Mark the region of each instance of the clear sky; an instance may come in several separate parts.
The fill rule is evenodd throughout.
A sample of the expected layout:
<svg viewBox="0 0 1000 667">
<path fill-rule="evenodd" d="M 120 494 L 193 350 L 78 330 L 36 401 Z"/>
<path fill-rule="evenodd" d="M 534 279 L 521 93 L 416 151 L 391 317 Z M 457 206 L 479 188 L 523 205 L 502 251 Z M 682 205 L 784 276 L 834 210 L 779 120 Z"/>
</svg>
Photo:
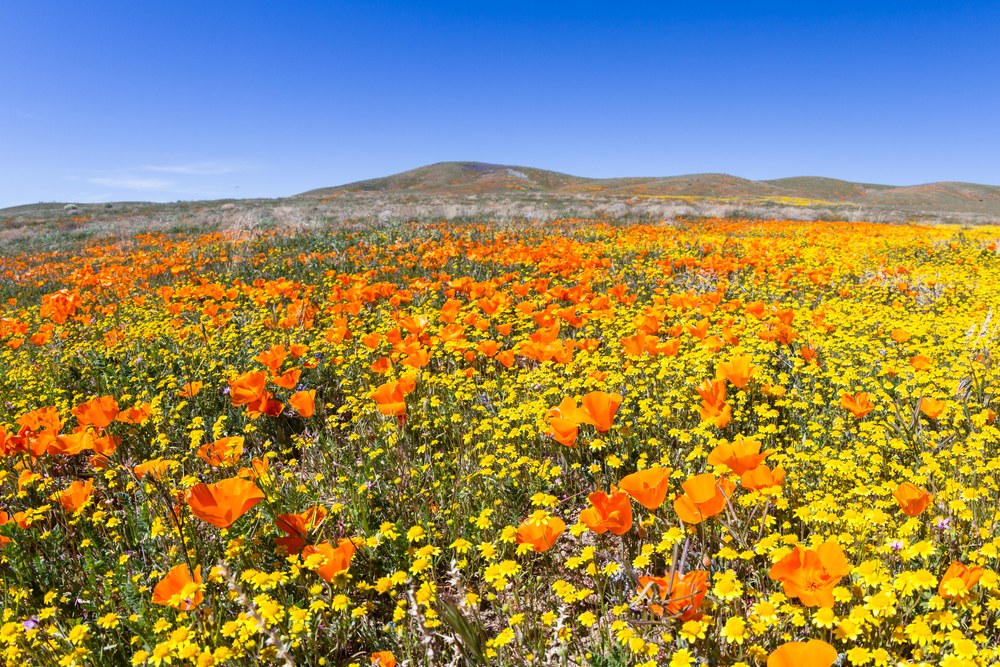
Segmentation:
<svg viewBox="0 0 1000 667">
<path fill-rule="evenodd" d="M 288 195 L 448 160 L 472 160 L 541 167 L 583 176 L 660 176 L 702 172 L 723 172 L 756 179 L 809 174 L 897 185 L 953 179 L 1000 185 L 1000 2 L 807 2 L 587 2 L 501 1 L 339 2 L 184 0 L 26 0 L 0 3 L 0 206 L 46 201 L 170 200 Z"/>
</svg>

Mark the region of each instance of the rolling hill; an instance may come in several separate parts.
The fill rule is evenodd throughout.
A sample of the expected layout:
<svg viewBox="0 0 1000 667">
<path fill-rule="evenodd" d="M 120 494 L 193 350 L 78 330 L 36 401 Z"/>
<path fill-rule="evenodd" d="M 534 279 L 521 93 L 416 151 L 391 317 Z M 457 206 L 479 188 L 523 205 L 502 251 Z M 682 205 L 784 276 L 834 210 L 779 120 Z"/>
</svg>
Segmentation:
<svg viewBox="0 0 1000 667">
<path fill-rule="evenodd" d="M 734 200 L 764 200 L 780 203 L 784 200 L 801 205 L 843 205 L 910 210 L 1000 215 L 1000 187 L 957 182 L 945 182 L 906 186 L 858 183 L 829 178 L 807 176 L 755 181 L 725 174 L 699 174 L 665 177 L 586 178 L 536 168 L 473 162 L 442 162 L 383 177 L 310 191 L 297 196 L 301 198 L 326 198 L 348 193 L 385 193 L 435 195 L 456 195 L 533 193 L 555 195 L 589 194 L 594 196 Z"/>
</svg>

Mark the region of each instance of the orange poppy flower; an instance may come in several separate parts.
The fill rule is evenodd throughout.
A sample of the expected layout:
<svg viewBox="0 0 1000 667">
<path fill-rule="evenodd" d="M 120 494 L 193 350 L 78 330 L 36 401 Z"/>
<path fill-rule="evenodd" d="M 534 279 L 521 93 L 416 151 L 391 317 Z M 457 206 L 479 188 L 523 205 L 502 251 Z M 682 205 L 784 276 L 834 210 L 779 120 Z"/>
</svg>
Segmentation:
<svg viewBox="0 0 1000 667">
<path fill-rule="evenodd" d="M 903 343 L 910 339 L 911 335 L 908 331 L 900 328 L 894 328 L 890 333 L 892 339 L 898 343 Z"/>
<path fill-rule="evenodd" d="M 761 443 L 754 439 L 737 436 L 733 442 L 720 444 L 713 449 L 708 458 L 708 463 L 712 465 L 724 465 L 738 476 L 758 466 L 776 450 L 770 450 L 760 453 Z"/>
<path fill-rule="evenodd" d="M 928 417 L 935 420 L 944 410 L 947 405 L 947 401 L 943 401 L 932 397 L 923 397 L 920 402 L 920 411 Z"/>
<path fill-rule="evenodd" d="M 58 433 L 62 427 L 62 422 L 59 417 L 58 411 L 55 407 L 49 406 L 34 410 L 24 414 L 17 419 L 17 424 L 27 430 L 37 434 L 46 431 L 52 434 Z"/>
<path fill-rule="evenodd" d="M 674 500 L 673 506 L 677 514 L 687 524 L 697 524 L 722 512 L 726 505 L 727 499 L 735 489 L 735 484 L 725 478 L 716 479 L 712 473 L 705 473 L 690 478 L 681 485 L 685 492 Z"/>
<path fill-rule="evenodd" d="M 731 407 L 726 402 L 726 382 L 722 380 L 705 380 L 695 389 L 702 399 L 702 405 L 699 409 L 702 422 L 706 421 L 720 429 L 724 428 L 731 422 Z"/>
<path fill-rule="evenodd" d="M 83 428 L 71 434 L 62 434 L 49 441 L 47 448 L 47 453 L 55 455 L 59 454 L 69 456 L 77 454 L 85 450 L 90 450 L 94 448 L 95 440 L 93 432 L 89 429 Z"/>
<path fill-rule="evenodd" d="M 771 567 L 769 573 L 770 578 L 782 582 L 785 595 L 798 598 L 803 605 L 811 607 L 819 606 L 832 608 L 834 604 L 833 589 L 843 577 L 850 573 L 851 568 L 841 547 L 835 542 L 823 542 L 816 550 L 802 548 L 800 545 Z"/>
<path fill-rule="evenodd" d="M 251 463 L 249 468 L 245 467 L 240 468 L 237 473 L 237 477 L 251 480 L 268 486 L 273 480 L 269 471 L 269 459 L 266 457 L 263 459 L 255 457 L 251 459 Z"/>
<path fill-rule="evenodd" d="M 984 569 L 978 565 L 967 566 L 958 561 L 953 561 L 940 580 L 938 592 L 941 597 L 948 600 L 963 601 L 969 597 L 971 589 L 977 584 L 984 574 Z"/>
<path fill-rule="evenodd" d="M 291 390 L 297 385 L 302 373 L 302 370 L 297 368 L 292 368 L 279 375 L 277 373 L 273 376 L 272 381 L 275 385 L 282 388 Z"/>
<path fill-rule="evenodd" d="M 578 406 L 576 400 L 566 396 L 558 406 L 549 409 L 546 417 L 550 427 L 546 434 L 553 438 L 559 443 L 569 447 L 574 447 L 578 435 L 579 425 L 585 423 L 594 424 L 594 420 L 588 411 Z"/>
<path fill-rule="evenodd" d="M 254 402 L 259 401 L 264 394 L 267 377 L 267 371 L 259 371 L 255 372 L 247 372 L 235 378 L 229 382 L 230 390 L 230 398 L 233 405 L 238 406 L 245 405 Z"/>
<path fill-rule="evenodd" d="M 276 539 L 276 544 L 285 548 L 290 555 L 300 553 L 307 543 L 306 539 L 311 531 L 315 530 L 325 519 L 327 515 L 326 509 L 320 506 L 315 506 L 300 513 L 294 514 L 280 514 L 275 521 L 276 527 L 287 534 L 287 536 Z"/>
<path fill-rule="evenodd" d="M 275 399 L 273 394 L 269 391 L 264 391 L 256 400 L 251 402 L 246 405 L 247 415 L 252 419 L 256 418 L 262 415 L 266 415 L 274 417 L 280 415 L 285 406 L 281 401 Z"/>
<path fill-rule="evenodd" d="M 518 544 L 528 544 L 533 552 L 543 552 L 552 547 L 556 540 L 565 531 L 565 525 L 564 521 L 545 512 L 539 511 L 523 521 L 517 529 L 516 537 Z"/>
<path fill-rule="evenodd" d="M 926 371 L 933 367 L 933 361 L 929 358 L 923 355 L 916 355 L 910 359 L 910 363 L 915 370 L 922 371 Z"/>
<path fill-rule="evenodd" d="M 268 368 L 272 374 L 277 375 L 280 369 L 288 355 L 288 352 L 283 344 L 279 344 L 257 355 L 254 359 Z"/>
<path fill-rule="evenodd" d="M 578 519 L 591 530 L 598 534 L 603 534 L 610 531 L 613 535 L 623 535 L 631 528 L 633 521 L 631 503 L 628 494 L 612 486 L 610 495 L 602 490 L 589 494 L 588 499 L 592 506 L 582 511 Z"/>
<path fill-rule="evenodd" d="M 813 639 L 807 642 L 789 642 L 784 644 L 771 653 L 767 661 L 767 667 L 832 667 L 838 657 L 838 653 L 836 649 L 825 641 Z"/>
<path fill-rule="evenodd" d="M 547 414 L 550 417 L 562 418 L 578 424 L 593 424 L 593 418 L 587 410 L 577 405 L 577 401 L 571 397 L 565 397 L 558 406 L 550 409 Z"/>
<path fill-rule="evenodd" d="M 401 383 L 397 381 L 391 381 L 383 384 L 376 388 L 372 395 L 373 400 L 376 402 L 378 411 L 385 416 L 401 416 L 406 414 L 405 394 Z"/>
<path fill-rule="evenodd" d="M 193 577 L 187 564 L 181 564 L 172 568 L 156 585 L 153 590 L 152 603 L 167 606 L 184 611 L 190 610 L 200 605 L 203 599 L 201 570 L 201 566 L 196 566 Z"/>
<path fill-rule="evenodd" d="M 356 549 L 354 542 L 349 539 L 340 539 L 336 548 L 328 540 L 315 545 L 308 545 L 303 548 L 301 554 L 303 561 L 307 561 L 312 555 L 321 555 L 323 562 L 315 568 L 320 577 L 329 582 L 334 580 L 338 576 L 347 572 Z"/>
<path fill-rule="evenodd" d="M 548 419 L 550 430 L 545 433 L 561 444 L 568 447 L 575 447 L 579 430 L 579 426 L 577 422 L 559 417 L 554 417 L 550 416 Z"/>
<path fill-rule="evenodd" d="M 197 450 L 198 457 L 202 459 L 214 467 L 225 465 L 235 465 L 244 452 L 244 445 L 245 439 L 241 436 L 233 436 L 220 439 L 202 446 Z"/>
<path fill-rule="evenodd" d="M 364 345 L 370 349 L 374 350 L 376 348 L 381 344 L 382 338 L 381 334 L 373 332 L 373 333 L 366 334 L 361 336 L 361 340 Z"/>
<path fill-rule="evenodd" d="M 160 458 L 156 458 L 136 465 L 132 468 L 137 478 L 141 480 L 148 474 L 155 479 L 159 479 L 171 468 L 178 464 L 174 461 Z"/>
<path fill-rule="evenodd" d="M 104 428 L 110 424 L 119 413 L 119 407 L 117 402 L 111 395 L 98 397 L 79 405 L 72 411 L 80 425 L 90 425 L 96 428 Z"/>
<path fill-rule="evenodd" d="M 94 438 L 93 445 L 94 450 L 98 455 L 111 456 L 122 442 L 121 437 L 110 434 L 106 434 L 102 436 Z"/>
<path fill-rule="evenodd" d="M 93 480 L 89 479 L 84 482 L 78 480 L 71 483 L 69 487 L 63 491 L 58 496 L 58 500 L 68 512 L 74 513 L 82 509 L 91 496 L 93 489 Z"/>
<path fill-rule="evenodd" d="M 0 511 L 0 527 L 10 522 L 10 518 L 9 514 L 5 511 Z M 0 548 L 7 544 L 13 541 L 10 537 L 0 534 Z"/>
<path fill-rule="evenodd" d="M 746 386 L 755 374 L 759 367 L 752 364 L 752 357 L 748 354 L 734 357 L 728 361 L 721 364 L 717 367 L 716 373 L 717 379 L 724 379 L 728 381 L 738 388 L 742 388 Z"/>
<path fill-rule="evenodd" d="M 933 499 L 933 495 L 928 493 L 925 489 L 919 487 L 909 482 L 903 482 L 893 491 L 893 495 L 899 505 L 905 514 L 912 517 L 917 516 L 925 510 Z"/>
<path fill-rule="evenodd" d="M 24 490 L 31 484 L 33 484 L 40 479 L 44 478 L 36 472 L 32 472 L 29 470 L 22 470 L 20 475 L 17 476 L 17 493 L 24 493 Z"/>
<path fill-rule="evenodd" d="M 392 360 L 388 357 L 381 357 L 370 365 L 370 369 L 374 372 L 380 374 L 386 374 L 392 367 Z"/>
<path fill-rule="evenodd" d="M 513 366 L 515 359 L 515 353 L 511 350 L 505 350 L 498 353 L 495 359 L 506 368 L 510 368 Z"/>
<path fill-rule="evenodd" d="M 709 573 L 704 570 L 694 570 L 683 574 L 675 571 L 669 582 L 666 578 L 641 576 L 638 581 L 640 594 L 655 603 L 650 604 L 650 611 L 659 616 L 666 614 L 686 622 L 699 619 L 702 615 L 699 609 L 709 589 Z"/>
<path fill-rule="evenodd" d="M 749 490 L 761 490 L 779 486 L 783 483 L 786 473 L 780 466 L 772 471 L 765 463 L 755 468 L 744 472 L 741 477 L 741 483 L 743 487 Z"/>
<path fill-rule="evenodd" d="M 619 340 L 620 344 L 625 348 L 627 354 L 630 356 L 638 357 L 647 352 L 647 335 L 641 331 L 629 337 L 624 337 Z"/>
<path fill-rule="evenodd" d="M 148 420 L 152 411 L 151 404 L 147 402 L 143 402 L 120 412 L 115 419 L 122 423 L 137 424 L 141 424 Z"/>
<path fill-rule="evenodd" d="M 289 398 L 289 403 L 302 418 L 310 418 L 315 412 L 315 398 L 316 390 L 306 390 L 293 393 Z"/>
<path fill-rule="evenodd" d="M 179 393 L 180 396 L 186 398 L 194 398 L 199 394 L 204 385 L 201 381 L 197 381 L 185 383 Z"/>
<path fill-rule="evenodd" d="M 187 503 L 195 516 L 219 528 L 227 528 L 253 507 L 266 497 L 252 481 L 239 478 L 229 478 L 213 484 L 200 483 L 190 488 L 187 494 Z"/>
<path fill-rule="evenodd" d="M 396 667 L 396 659 L 393 653 L 389 651 L 379 651 L 372 653 L 370 660 L 372 667 Z"/>
<path fill-rule="evenodd" d="M 491 340 L 483 341 L 477 344 L 477 350 L 486 357 L 491 358 L 497 354 L 499 347 L 497 341 Z"/>
<path fill-rule="evenodd" d="M 875 406 L 871 403 L 869 392 L 857 392 L 854 396 L 844 393 L 839 406 L 846 409 L 850 412 L 858 419 L 862 418 L 873 410 Z"/>
<path fill-rule="evenodd" d="M 589 415 L 597 431 L 601 433 L 607 432 L 611 427 L 615 415 L 623 399 L 620 394 L 595 391 L 584 395 L 581 401 L 581 406 Z"/>
<path fill-rule="evenodd" d="M 671 468 L 647 468 L 622 478 L 619 483 L 619 488 L 649 510 L 656 510 L 662 505 L 668 491 Z"/>
</svg>

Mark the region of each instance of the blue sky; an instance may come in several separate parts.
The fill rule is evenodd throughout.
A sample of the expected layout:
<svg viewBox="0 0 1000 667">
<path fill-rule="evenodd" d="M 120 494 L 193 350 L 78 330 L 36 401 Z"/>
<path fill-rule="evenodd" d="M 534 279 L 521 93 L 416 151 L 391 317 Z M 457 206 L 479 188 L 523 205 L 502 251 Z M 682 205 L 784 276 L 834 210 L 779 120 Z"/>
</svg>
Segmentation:
<svg viewBox="0 0 1000 667">
<path fill-rule="evenodd" d="M 474 160 L 531 166 L 596 177 L 725 172 L 754 179 L 811 174 L 896 185 L 955 179 L 1000 185 L 1000 2 L 570 2 L 315 2 L 75 0 L 33 0 L 0 4 L 0 206 L 46 201 L 172 200 L 287 195 L 447 160 Z"/>
</svg>

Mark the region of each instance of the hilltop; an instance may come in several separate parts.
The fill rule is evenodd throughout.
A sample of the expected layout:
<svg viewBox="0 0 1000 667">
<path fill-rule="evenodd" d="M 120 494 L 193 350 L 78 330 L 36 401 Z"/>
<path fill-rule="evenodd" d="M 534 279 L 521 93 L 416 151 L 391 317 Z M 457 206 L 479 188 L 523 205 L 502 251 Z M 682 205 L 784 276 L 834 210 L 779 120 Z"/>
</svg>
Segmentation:
<svg viewBox="0 0 1000 667">
<path fill-rule="evenodd" d="M 954 213 L 970 213 L 1000 216 L 1000 187 L 958 182 L 943 182 L 905 186 L 850 182 L 826 177 L 805 176 L 756 181 L 725 174 L 714 173 L 661 177 L 590 178 L 530 167 L 472 162 L 441 162 L 383 177 L 309 191 L 297 197 L 320 199 L 350 193 L 372 193 L 446 196 L 534 194 L 674 199 L 741 200 L 750 203 L 784 203 L 803 206 L 854 206 Z"/>
<path fill-rule="evenodd" d="M 1000 223 L 1000 187 L 955 181 L 903 186 L 852 182 L 825 177 L 803 176 L 768 180 L 753 180 L 717 173 L 659 177 L 588 178 L 532 167 L 471 162 L 440 162 L 388 176 L 317 189 L 284 198 L 169 202 L 40 203 L 0 209 L 0 249 L 23 248 L 47 249 L 89 238 L 158 230 L 252 229 L 259 226 L 312 227 L 332 222 L 358 224 L 426 219 L 547 220 L 562 218 L 601 218 L 625 221 L 718 218 L 991 224 Z"/>
</svg>

